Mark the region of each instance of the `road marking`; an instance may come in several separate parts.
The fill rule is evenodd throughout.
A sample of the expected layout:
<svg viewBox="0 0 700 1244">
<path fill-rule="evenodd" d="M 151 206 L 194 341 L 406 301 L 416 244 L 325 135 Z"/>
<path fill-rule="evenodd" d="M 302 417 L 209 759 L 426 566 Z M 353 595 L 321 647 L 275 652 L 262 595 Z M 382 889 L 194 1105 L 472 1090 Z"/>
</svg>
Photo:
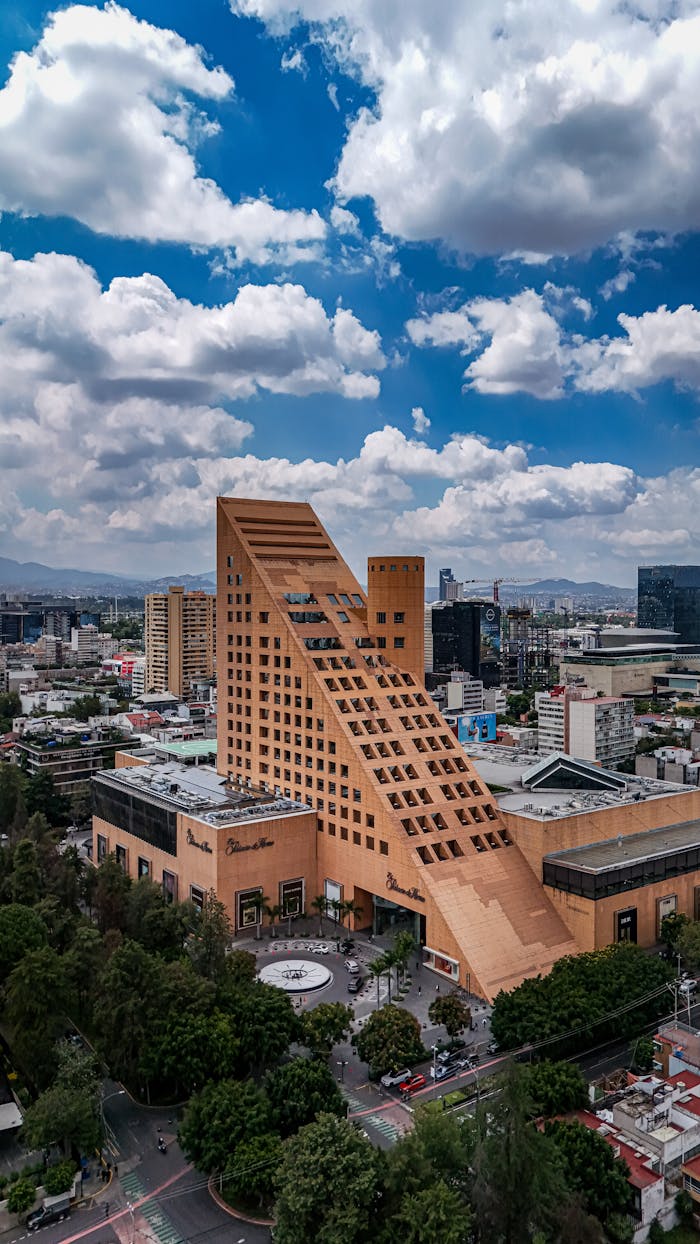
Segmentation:
<svg viewBox="0 0 700 1244">
<path fill-rule="evenodd" d="M 174 1174 L 151 1192 L 146 1194 L 143 1198 L 131 1206 L 111 1215 L 106 1219 L 102 1216 L 94 1225 L 61 1240 L 59 1244 L 72 1244 L 76 1241 L 83 1239 L 96 1231 L 104 1230 L 107 1223 L 112 1224 L 124 1218 L 132 1212 L 149 1203 L 193 1169 L 192 1164 L 188 1164 Z"/>
</svg>

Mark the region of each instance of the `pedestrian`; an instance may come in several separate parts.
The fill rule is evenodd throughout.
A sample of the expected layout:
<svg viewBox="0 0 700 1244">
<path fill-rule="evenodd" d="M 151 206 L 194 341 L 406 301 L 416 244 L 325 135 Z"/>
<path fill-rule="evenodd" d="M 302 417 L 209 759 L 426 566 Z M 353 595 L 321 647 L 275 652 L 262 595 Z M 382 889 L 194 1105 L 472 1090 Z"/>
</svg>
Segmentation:
<svg viewBox="0 0 700 1244">
<path fill-rule="evenodd" d="M 482 1026 L 484 1029 L 488 1026 L 488 1022 L 487 1018 L 483 1018 L 482 1022 Z"/>
<path fill-rule="evenodd" d="M 110 1207 L 110 1203 L 106 1201 L 105 1206 L 105 1219 L 109 1217 Z"/>
<path fill-rule="evenodd" d="M 116 1179 L 117 1176 L 118 1178 L 118 1167 L 117 1163 L 115 1163 L 113 1169 L 113 1173 Z"/>
<path fill-rule="evenodd" d="M 440 987 L 439 983 L 437 983 L 435 988 L 435 992 L 438 993 L 440 992 Z"/>
<path fill-rule="evenodd" d="M 418 988 L 418 996 L 421 996 L 422 991 L 422 987 L 419 983 Z"/>
</svg>

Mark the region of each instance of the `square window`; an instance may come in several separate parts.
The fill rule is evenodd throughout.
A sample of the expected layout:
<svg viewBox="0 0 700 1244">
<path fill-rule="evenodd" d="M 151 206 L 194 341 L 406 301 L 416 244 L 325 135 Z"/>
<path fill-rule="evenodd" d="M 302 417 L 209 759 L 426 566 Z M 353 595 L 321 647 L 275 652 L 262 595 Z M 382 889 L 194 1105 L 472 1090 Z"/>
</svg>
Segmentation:
<svg viewBox="0 0 700 1244">
<path fill-rule="evenodd" d="M 405 618 L 404 612 L 394 612 L 394 623 L 399 625 L 404 624 Z"/>
<path fill-rule="evenodd" d="M 405 645 L 404 637 L 395 635 L 393 645 L 395 649 L 403 649 Z"/>
</svg>

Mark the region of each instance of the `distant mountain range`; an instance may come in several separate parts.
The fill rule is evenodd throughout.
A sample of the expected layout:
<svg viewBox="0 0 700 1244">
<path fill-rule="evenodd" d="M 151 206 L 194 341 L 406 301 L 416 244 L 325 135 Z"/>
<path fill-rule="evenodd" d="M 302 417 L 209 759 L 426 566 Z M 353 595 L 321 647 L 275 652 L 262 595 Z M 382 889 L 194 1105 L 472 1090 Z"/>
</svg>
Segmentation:
<svg viewBox="0 0 700 1244">
<path fill-rule="evenodd" d="M 187 574 L 148 579 L 107 573 L 103 571 L 68 568 L 53 568 L 37 562 L 21 563 L 12 559 L 0 557 L 0 591 L 14 593 L 84 595 L 143 595 L 149 592 L 166 591 L 170 585 L 182 585 L 188 590 L 214 591 L 216 586 L 216 574 L 214 570 L 197 575 Z M 584 598 L 627 603 L 633 602 L 636 596 L 636 589 L 604 584 L 594 581 L 580 583 L 567 579 L 547 579 L 528 583 L 502 583 L 500 587 L 500 599 L 510 603 L 523 597 L 551 597 L 571 596 L 578 600 Z M 438 596 L 438 587 L 427 587 L 425 600 L 435 600 Z M 490 596 L 486 583 L 481 591 L 482 596 Z M 471 595 L 478 596 L 475 590 Z"/>
<path fill-rule="evenodd" d="M 95 594 L 142 595 L 148 592 L 165 591 L 172 584 L 182 585 L 189 590 L 199 590 L 212 591 L 216 585 L 215 570 L 201 575 L 175 575 L 162 578 L 145 580 L 123 575 L 110 574 L 102 571 L 67 568 L 54 568 L 35 562 L 21 563 L 12 559 L 0 557 L 0 590 L 5 592 L 38 594 L 43 593 L 75 595 Z"/>
<path fill-rule="evenodd" d="M 636 589 L 600 583 L 596 581 L 578 582 L 567 579 L 547 579 L 526 583 L 514 583 L 502 582 L 499 589 L 500 602 L 512 603 L 522 598 L 563 597 L 569 596 L 578 602 L 583 599 L 609 602 L 616 601 L 625 604 L 633 604 L 636 599 Z M 487 584 L 477 590 L 472 590 L 470 585 L 464 585 L 468 596 L 489 598 L 491 594 Z M 427 587 L 426 592 L 426 600 L 431 601 L 438 598 L 439 591 L 438 587 Z"/>
</svg>

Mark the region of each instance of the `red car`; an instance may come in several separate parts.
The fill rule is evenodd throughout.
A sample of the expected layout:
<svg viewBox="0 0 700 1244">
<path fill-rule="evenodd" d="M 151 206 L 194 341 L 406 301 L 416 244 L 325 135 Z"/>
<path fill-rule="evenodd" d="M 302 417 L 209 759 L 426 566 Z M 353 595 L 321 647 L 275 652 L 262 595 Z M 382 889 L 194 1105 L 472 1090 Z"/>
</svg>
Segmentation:
<svg viewBox="0 0 700 1244">
<path fill-rule="evenodd" d="M 412 1093 L 422 1088 L 426 1085 L 426 1079 L 424 1075 L 419 1073 L 412 1076 L 402 1082 L 399 1086 L 400 1093 Z"/>
</svg>

